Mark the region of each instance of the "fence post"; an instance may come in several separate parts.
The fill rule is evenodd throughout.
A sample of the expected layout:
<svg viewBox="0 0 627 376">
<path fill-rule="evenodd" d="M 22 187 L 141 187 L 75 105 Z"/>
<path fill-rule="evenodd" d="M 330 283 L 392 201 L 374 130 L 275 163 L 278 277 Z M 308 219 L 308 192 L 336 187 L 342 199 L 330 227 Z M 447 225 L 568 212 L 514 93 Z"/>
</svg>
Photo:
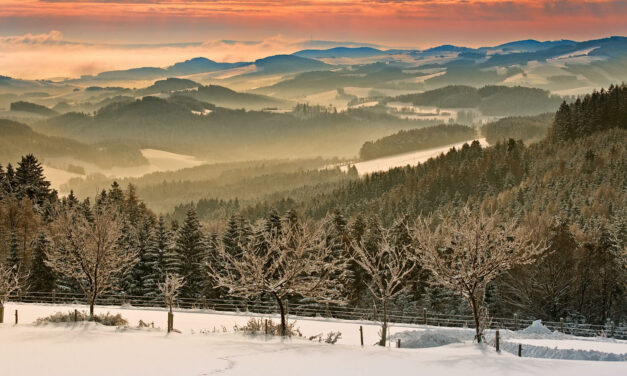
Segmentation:
<svg viewBox="0 0 627 376">
<path fill-rule="evenodd" d="M 495 341 L 496 351 L 499 352 L 500 352 L 500 335 L 499 330 L 496 330 Z"/>
<path fill-rule="evenodd" d="M 514 331 L 517 331 L 518 329 L 518 315 L 516 312 L 514 315 Z"/>
<path fill-rule="evenodd" d="M 564 333 L 564 318 L 560 318 L 560 332 Z"/>
<path fill-rule="evenodd" d="M 399 337 L 397 340 L 397 348 L 401 348 L 401 340 Z"/>
<path fill-rule="evenodd" d="M 265 334 L 268 335 L 268 319 L 265 319 Z"/>
<path fill-rule="evenodd" d="M 363 331 L 363 326 L 360 325 L 359 329 L 360 333 L 360 339 L 361 345 L 363 348 L 364 344 Z"/>
<path fill-rule="evenodd" d="M 610 321 L 610 337 L 614 337 L 615 331 L 615 325 L 614 321 Z"/>
<path fill-rule="evenodd" d="M 169 334 L 173 329 L 173 314 L 172 312 L 168 312 L 168 316 L 167 331 Z"/>
<path fill-rule="evenodd" d="M 0 324 L 2 324 L 4 319 L 4 306 L 2 305 L 0 305 Z"/>
<path fill-rule="evenodd" d="M 56 304 L 56 290 L 53 290 L 52 292 L 52 296 L 53 304 Z"/>
<path fill-rule="evenodd" d="M 425 308 L 423 308 L 423 317 L 424 325 L 427 325 L 427 309 Z"/>
<path fill-rule="evenodd" d="M 77 322 L 78 320 L 78 312 L 76 308 L 74 311 L 74 322 Z"/>
<path fill-rule="evenodd" d="M 377 303 L 373 302 L 373 321 L 378 321 L 378 314 L 376 304 Z"/>
<path fill-rule="evenodd" d="M 18 322 L 18 310 L 15 310 L 15 323 L 17 326 Z"/>
<path fill-rule="evenodd" d="M 521 357 L 522 355 L 522 345 L 520 344 L 518 344 L 518 357 Z"/>
</svg>

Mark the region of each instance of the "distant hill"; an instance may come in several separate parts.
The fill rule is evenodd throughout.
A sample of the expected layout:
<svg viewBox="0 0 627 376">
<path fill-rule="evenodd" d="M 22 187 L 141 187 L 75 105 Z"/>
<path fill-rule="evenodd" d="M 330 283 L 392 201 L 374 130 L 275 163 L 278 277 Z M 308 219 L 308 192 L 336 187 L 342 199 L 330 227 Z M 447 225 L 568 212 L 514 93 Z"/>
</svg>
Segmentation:
<svg viewBox="0 0 627 376">
<path fill-rule="evenodd" d="M 105 143 L 98 145 L 91 145 L 67 138 L 47 136 L 34 131 L 28 125 L 0 118 L 0 160 L 7 161 L 17 161 L 23 154 L 34 153 L 44 159 L 56 157 L 69 157 L 95 164 L 103 168 L 109 168 L 113 166 L 129 166 L 146 164 L 147 160 L 142 155 L 139 149 L 121 144 Z"/>
<path fill-rule="evenodd" d="M 49 108 L 45 106 L 29 102 L 21 101 L 11 103 L 10 107 L 10 111 L 16 111 L 27 112 L 43 116 L 53 116 L 58 114 L 58 112 Z"/>
<path fill-rule="evenodd" d="M 563 98 L 551 94 L 547 91 L 534 88 L 498 86 L 486 86 L 478 89 L 470 86 L 456 85 L 414 94 L 410 94 L 398 96 L 392 99 L 402 102 L 409 102 L 417 106 L 433 106 L 441 108 L 476 108 L 485 115 L 496 116 L 509 116 L 532 115 L 556 111 Z"/>
<path fill-rule="evenodd" d="M 283 100 L 273 98 L 269 96 L 263 95 L 237 92 L 225 87 L 217 85 L 210 85 L 208 86 L 199 86 L 197 90 L 185 91 L 178 94 L 182 95 L 192 97 L 198 100 L 211 103 L 221 107 L 255 109 L 257 110 L 265 108 L 284 107 L 288 106 L 288 102 Z"/>
<path fill-rule="evenodd" d="M 252 64 L 248 62 L 236 63 L 219 63 L 203 57 L 198 57 L 175 64 L 166 69 L 168 74 L 174 76 L 182 76 L 194 74 L 203 73 L 222 70 L 235 68 Z"/>
<path fill-rule="evenodd" d="M 319 70 L 327 70 L 332 68 L 333 66 L 317 60 L 293 55 L 276 55 L 260 59 L 255 61 L 254 65 L 258 68 L 258 72 L 255 73 L 270 74 L 275 74 L 301 72 Z"/>
<path fill-rule="evenodd" d="M 142 95 L 148 95 L 158 93 L 164 93 L 189 89 L 196 88 L 202 85 L 195 82 L 187 79 L 173 78 L 166 78 L 168 79 L 155 81 L 154 84 L 144 89 L 138 90 L 138 93 Z"/>
<path fill-rule="evenodd" d="M 403 120 L 384 113 L 371 112 L 363 109 L 342 113 L 319 111 L 306 116 L 297 114 L 238 110 L 219 107 L 186 95 L 175 95 L 166 99 L 148 96 L 131 102 L 113 103 L 97 111 L 95 115 L 68 113 L 34 124 L 35 129 L 46 134 L 70 137 L 86 142 L 125 140 L 141 143 L 142 147 L 161 149 L 195 155 L 206 159 L 229 160 L 248 158 L 331 156 L 355 156 L 364 141 L 379 138 L 403 129 L 414 128 L 433 123 L 414 120 Z M 229 92 L 225 88 L 210 86 L 199 89 L 199 95 L 222 95 Z"/>
<path fill-rule="evenodd" d="M 367 47 L 335 47 L 337 48 L 325 49 L 324 50 L 318 49 L 309 49 L 296 52 L 292 55 L 314 59 L 319 58 L 342 58 L 340 57 L 357 58 L 377 56 L 386 54 L 386 52 L 375 48 Z"/>
</svg>

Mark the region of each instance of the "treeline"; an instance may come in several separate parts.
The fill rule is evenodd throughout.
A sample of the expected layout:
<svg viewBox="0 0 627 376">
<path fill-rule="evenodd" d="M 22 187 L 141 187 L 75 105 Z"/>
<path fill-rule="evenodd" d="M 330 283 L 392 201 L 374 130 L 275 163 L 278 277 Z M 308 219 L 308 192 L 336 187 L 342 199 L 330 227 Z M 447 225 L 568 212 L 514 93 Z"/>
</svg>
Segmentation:
<svg viewBox="0 0 627 376">
<path fill-rule="evenodd" d="M 157 172 L 137 178 L 129 178 L 118 180 L 119 185 L 123 187 L 133 185 L 148 207 L 159 213 L 171 213 L 175 208 L 188 206 L 181 203 L 199 202 L 204 199 L 214 199 L 228 201 L 237 199 L 243 206 L 253 205 L 271 195 L 280 195 L 303 187 L 330 184 L 334 185 L 357 178 L 356 172 L 347 174 L 336 168 L 328 167 L 340 162 L 336 159 L 311 158 L 311 159 L 279 160 L 263 160 L 210 164 L 168 172 Z M 73 191 L 78 197 L 88 197 L 102 187 L 110 186 L 115 180 L 101 175 L 90 175 L 86 178 L 76 178 L 61 187 L 66 192 Z M 199 217 L 204 220 L 228 217 L 232 212 L 222 215 L 204 210 L 198 210 Z M 177 209 L 174 217 L 180 219 L 186 209 L 181 212 Z M 231 208 L 230 204 L 225 208 Z"/>
<path fill-rule="evenodd" d="M 477 134 L 473 128 L 461 125 L 453 124 L 443 124 L 432 127 L 427 127 L 418 129 L 404 130 L 389 136 L 384 137 L 375 141 L 367 141 L 360 149 L 359 155 L 362 160 L 367 160 L 392 155 L 404 153 L 442 146 L 472 139 Z"/>
<path fill-rule="evenodd" d="M 131 185 L 125 192 L 116 183 L 90 200 L 79 201 L 73 194 L 60 200 L 48 187 L 35 158 L 27 155 L 15 172 L 3 172 L 1 201 L 3 248 L 2 263 L 22 272 L 24 289 L 40 292 L 59 291 L 82 294 L 75 280 L 51 270 L 46 258 L 54 244 L 51 223 L 58 223 L 58 217 L 71 213 L 73 218 L 87 224 L 104 208 L 115 211 L 116 252 L 136 255 L 136 263 L 115 282 L 115 289 L 129 296 L 161 299 L 156 287 L 167 273 L 181 275 L 186 282 L 180 293 L 183 298 L 226 298 L 229 291 L 217 287 L 206 268 L 223 268 L 217 249 L 236 256 L 258 244 L 260 248 L 276 228 L 298 228 L 312 219 L 291 210 L 281 215 L 275 209 L 253 222 L 236 213 L 219 226 L 201 225 L 195 209 L 188 209 L 183 220 L 169 222 L 146 209 Z M 624 206 L 618 206 L 605 196 L 612 194 L 606 186 L 588 206 L 573 209 L 575 221 L 559 211 L 559 201 L 552 197 L 543 197 L 555 204 L 543 207 L 532 199 L 534 188 L 544 196 L 561 192 L 541 181 L 532 184 L 530 189 L 516 187 L 500 194 L 487 196 L 476 208 L 487 214 L 516 220 L 525 228 L 533 229 L 537 241 L 545 240 L 551 251 L 535 263 L 505 273 L 487 287 L 486 305 L 494 317 L 518 313 L 523 317 L 556 320 L 562 317 L 583 322 L 604 324 L 610 319 L 620 323 L 626 311 L 624 295 L 625 277 L 623 266 L 627 226 Z M 386 226 L 376 214 L 357 214 L 348 218 L 338 209 L 327 214 L 322 222 L 317 222 L 325 231 L 318 233 L 333 250 L 334 257 L 350 258 L 353 253 L 352 246 L 357 243 L 369 253 L 385 252 L 381 245 L 403 249 L 414 246 L 409 231 L 414 220 L 412 216 L 402 215 Z M 388 301 L 388 308 L 414 312 L 419 306 L 443 313 L 468 314 L 469 309 L 454 291 L 441 287 L 429 272 L 416 265 L 402 292 Z M 343 296 L 352 306 L 371 307 L 372 299 L 368 287 L 375 277 L 356 263 L 348 263 Z M 464 215 L 463 211 L 440 208 L 437 212 L 447 215 Z M 300 298 L 294 295 L 290 304 L 297 304 Z M 527 199 L 531 206 L 523 206 Z"/>
<path fill-rule="evenodd" d="M 574 102 L 569 104 L 563 102 L 556 114 L 553 128 L 551 134 L 555 140 L 565 141 L 593 133 L 594 132 L 614 128 L 627 128 L 627 84 L 613 85 L 607 90 L 595 91 L 591 94 L 585 96 L 583 99 L 579 98 Z"/>
<path fill-rule="evenodd" d="M 416 106 L 433 106 L 441 108 L 477 108 L 483 115 L 492 116 L 523 116 L 556 111 L 563 99 L 544 90 L 535 88 L 499 86 L 486 86 L 479 88 L 460 85 L 453 85 L 421 93 L 401 95 L 392 99 L 401 102 L 409 102 Z"/>
<path fill-rule="evenodd" d="M 511 117 L 503 118 L 493 122 L 490 122 L 481 127 L 481 132 L 488 143 L 493 144 L 506 141 L 509 139 L 522 140 L 526 144 L 539 141 L 547 136 L 548 130 L 552 123 L 555 116 L 552 112 L 535 116 L 517 117 Z"/>
</svg>

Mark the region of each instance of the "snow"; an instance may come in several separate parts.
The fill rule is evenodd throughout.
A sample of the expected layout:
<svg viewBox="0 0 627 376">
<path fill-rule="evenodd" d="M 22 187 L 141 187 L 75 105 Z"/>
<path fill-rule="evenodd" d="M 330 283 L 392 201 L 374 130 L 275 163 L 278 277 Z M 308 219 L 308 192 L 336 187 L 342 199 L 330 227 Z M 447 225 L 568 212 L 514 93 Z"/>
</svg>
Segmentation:
<svg viewBox="0 0 627 376">
<path fill-rule="evenodd" d="M 550 329 L 547 327 L 543 325 L 541 320 L 534 320 L 531 325 L 521 331 L 521 333 L 527 334 L 531 334 L 548 335 L 552 333 Z"/>
<path fill-rule="evenodd" d="M 414 166 L 426 161 L 431 158 L 436 157 L 441 154 L 449 151 L 452 147 L 459 148 L 466 143 L 470 144 L 472 140 L 461 142 L 440 147 L 402 154 L 385 157 L 356 163 L 354 164 L 360 176 L 366 175 L 376 172 L 386 171 L 392 168 L 410 165 Z M 484 138 L 477 139 L 483 147 L 488 145 Z M 347 170 L 348 166 L 342 166 L 343 171 Z"/>
<path fill-rule="evenodd" d="M 391 332 L 402 337 L 402 348 L 373 346 L 379 327 L 373 323 L 325 319 L 297 319 L 297 326 L 306 336 L 340 330 L 343 336 L 336 346 L 296 337 L 290 339 L 233 333 L 233 324 L 244 324 L 251 315 L 240 313 L 223 313 L 195 310 L 180 310 L 175 312 L 174 324 L 182 333 L 167 334 L 161 329 L 133 329 L 140 318 L 162 328 L 166 327 L 166 312 L 162 309 L 141 309 L 129 307 L 96 307 L 96 313 L 120 313 L 129 320 L 131 328 L 114 328 L 92 323 L 33 325 L 35 319 L 60 311 L 87 308 L 82 305 L 6 304 L 5 321 L 11 322 L 15 308 L 19 310 L 20 325 L 0 324 L 0 343 L 5 344 L 0 352 L 3 375 L 88 375 L 92 376 L 111 375 L 257 375 L 386 375 L 405 374 L 482 376 L 486 374 L 529 375 L 627 375 L 625 363 L 530 358 L 531 345 L 523 345 L 523 359 L 506 352 L 509 341 L 504 344 L 504 351 L 499 354 L 492 348 L 471 343 L 473 331 L 469 329 L 429 327 L 414 325 L 393 326 Z M 424 345 L 409 349 L 409 333 L 422 333 Z M 359 346 L 359 325 L 364 326 L 366 347 Z M 607 344 L 618 346 L 616 354 L 624 349 L 625 341 L 606 340 Z M 599 338 L 590 343 L 605 343 Z"/>
<path fill-rule="evenodd" d="M 206 116 L 212 113 L 212 110 L 208 109 L 204 109 L 203 111 L 197 111 L 191 110 L 191 113 L 195 115 L 202 116 Z"/>
</svg>

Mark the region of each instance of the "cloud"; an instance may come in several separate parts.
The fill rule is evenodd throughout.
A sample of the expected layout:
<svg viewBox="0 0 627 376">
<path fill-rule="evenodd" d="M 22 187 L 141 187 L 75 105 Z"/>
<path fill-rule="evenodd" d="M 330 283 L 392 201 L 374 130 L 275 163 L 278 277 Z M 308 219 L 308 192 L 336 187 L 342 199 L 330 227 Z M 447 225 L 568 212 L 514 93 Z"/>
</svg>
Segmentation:
<svg viewBox="0 0 627 376">
<path fill-rule="evenodd" d="M 0 44 L 17 45 L 23 44 L 30 45 L 56 45 L 64 43 L 63 39 L 63 35 L 60 31 L 54 30 L 49 31 L 51 32 L 40 34 L 27 34 L 19 36 L 12 36 L 0 37 Z"/>
</svg>

